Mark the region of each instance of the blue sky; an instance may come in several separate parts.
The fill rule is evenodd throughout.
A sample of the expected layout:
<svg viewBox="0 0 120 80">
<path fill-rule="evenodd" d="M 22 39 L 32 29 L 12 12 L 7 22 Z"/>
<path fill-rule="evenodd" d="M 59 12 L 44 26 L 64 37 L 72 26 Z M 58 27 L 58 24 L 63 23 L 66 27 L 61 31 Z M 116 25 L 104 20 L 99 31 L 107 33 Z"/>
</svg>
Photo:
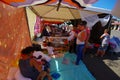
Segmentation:
<svg viewBox="0 0 120 80">
<path fill-rule="evenodd" d="M 92 5 L 92 6 L 102 8 L 112 10 L 117 0 L 98 0 L 97 2 Z"/>
</svg>

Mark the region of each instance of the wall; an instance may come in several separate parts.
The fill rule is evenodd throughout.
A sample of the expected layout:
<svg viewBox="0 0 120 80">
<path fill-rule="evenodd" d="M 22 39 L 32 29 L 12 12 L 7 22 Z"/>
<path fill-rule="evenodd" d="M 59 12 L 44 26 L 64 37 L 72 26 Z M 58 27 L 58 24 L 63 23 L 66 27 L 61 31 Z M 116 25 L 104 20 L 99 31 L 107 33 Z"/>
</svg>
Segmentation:
<svg viewBox="0 0 120 80">
<path fill-rule="evenodd" d="M 16 8 L 3 3 L 0 0 L 0 73 L 1 71 L 0 76 L 0 80 L 7 80 L 6 78 L 8 71 L 10 67 L 17 67 L 17 61 L 18 61 L 21 49 L 29 45 L 31 45 L 29 30 L 27 23 L 26 17 L 25 10 L 24 8 Z"/>
</svg>

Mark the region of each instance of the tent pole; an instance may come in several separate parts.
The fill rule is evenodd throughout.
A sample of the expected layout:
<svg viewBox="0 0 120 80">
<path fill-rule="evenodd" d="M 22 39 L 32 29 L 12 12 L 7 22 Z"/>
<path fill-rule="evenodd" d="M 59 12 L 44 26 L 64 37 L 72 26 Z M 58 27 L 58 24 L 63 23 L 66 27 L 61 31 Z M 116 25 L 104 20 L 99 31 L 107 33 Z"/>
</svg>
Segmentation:
<svg viewBox="0 0 120 80">
<path fill-rule="evenodd" d="M 32 12 L 36 14 L 36 15 L 42 17 L 38 14 L 40 13 L 36 13 L 38 12 L 34 10 L 33 7 L 29 7 L 27 8 L 31 9 Z"/>
<path fill-rule="evenodd" d="M 59 10 L 62 0 L 59 0 L 58 7 L 57 8 L 57 12 Z"/>
<path fill-rule="evenodd" d="M 24 9 L 25 11 L 26 19 L 28 27 L 29 35 L 31 42 L 32 44 L 32 41 L 30 33 L 30 28 L 29 27 L 31 26 L 29 26 L 27 14 L 26 7 Z"/>
</svg>

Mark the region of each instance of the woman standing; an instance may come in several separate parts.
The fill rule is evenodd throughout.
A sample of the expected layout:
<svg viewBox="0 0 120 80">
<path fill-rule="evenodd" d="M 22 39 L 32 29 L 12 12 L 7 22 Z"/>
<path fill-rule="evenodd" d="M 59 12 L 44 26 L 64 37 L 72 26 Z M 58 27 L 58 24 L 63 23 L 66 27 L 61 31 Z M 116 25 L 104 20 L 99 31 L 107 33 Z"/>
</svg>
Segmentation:
<svg viewBox="0 0 120 80">
<path fill-rule="evenodd" d="M 83 52 L 84 48 L 87 35 L 86 30 L 86 26 L 83 21 L 81 23 L 77 25 L 80 31 L 77 36 L 76 44 L 77 46 L 76 45 L 76 50 L 77 56 L 75 64 L 78 65 L 79 65 L 79 61 L 83 59 Z"/>
</svg>

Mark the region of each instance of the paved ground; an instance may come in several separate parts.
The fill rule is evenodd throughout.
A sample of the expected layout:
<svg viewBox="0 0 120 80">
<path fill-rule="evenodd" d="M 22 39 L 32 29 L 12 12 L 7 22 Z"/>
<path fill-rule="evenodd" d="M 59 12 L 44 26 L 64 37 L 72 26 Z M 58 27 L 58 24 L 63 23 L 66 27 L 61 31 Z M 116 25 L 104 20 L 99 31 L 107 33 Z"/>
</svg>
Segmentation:
<svg viewBox="0 0 120 80">
<path fill-rule="evenodd" d="M 116 53 L 110 54 L 112 53 L 108 53 L 103 57 L 99 57 L 95 56 L 95 53 L 97 53 L 93 50 L 89 50 L 84 57 L 84 59 L 83 60 L 86 65 L 88 69 L 93 75 L 96 79 L 97 80 L 120 80 L 120 53 Z"/>
</svg>

